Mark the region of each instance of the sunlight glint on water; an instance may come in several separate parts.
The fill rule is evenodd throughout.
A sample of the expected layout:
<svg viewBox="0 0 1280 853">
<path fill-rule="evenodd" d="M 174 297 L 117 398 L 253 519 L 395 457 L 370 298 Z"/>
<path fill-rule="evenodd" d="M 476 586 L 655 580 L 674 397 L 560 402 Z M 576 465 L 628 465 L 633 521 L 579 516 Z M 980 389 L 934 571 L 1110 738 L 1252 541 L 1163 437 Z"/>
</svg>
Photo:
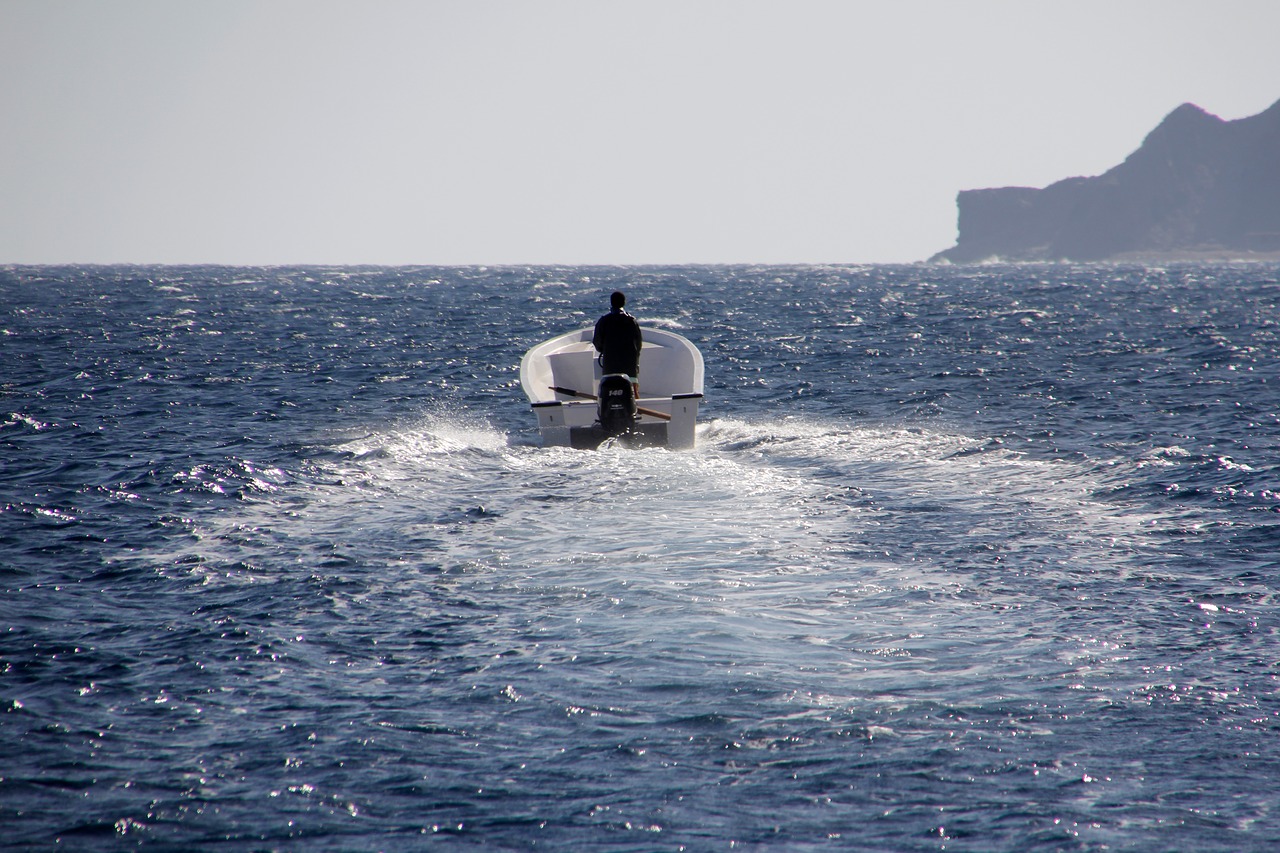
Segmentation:
<svg viewBox="0 0 1280 853">
<path fill-rule="evenodd" d="M 1280 775 L 1275 665 L 1280 399 L 1271 380 L 1280 361 L 1274 268 L 1020 268 L 270 269 L 85 268 L 4 270 L 0 525 L 6 576 L 0 603 L 0 790 L 15 845 L 403 849 L 434 842 L 474 849 L 546 849 L 1263 850 L 1280 829 L 1264 780 Z M 569 327 L 586 325 L 618 286 L 638 313 L 695 340 L 708 367 L 697 450 L 542 449 L 514 372 L 524 349 Z"/>
</svg>

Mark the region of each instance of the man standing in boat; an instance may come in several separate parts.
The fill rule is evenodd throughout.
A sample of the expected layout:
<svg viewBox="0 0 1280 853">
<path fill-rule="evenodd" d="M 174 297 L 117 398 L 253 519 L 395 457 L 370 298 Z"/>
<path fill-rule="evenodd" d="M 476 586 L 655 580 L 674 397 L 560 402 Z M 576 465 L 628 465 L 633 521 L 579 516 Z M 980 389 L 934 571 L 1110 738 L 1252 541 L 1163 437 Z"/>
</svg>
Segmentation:
<svg viewBox="0 0 1280 853">
<path fill-rule="evenodd" d="M 639 362 L 642 345 L 642 335 L 640 327 L 635 318 L 624 310 L 626 298 L 622 292 L 616 291 L 611 294 L 611 311 L 598 320 L 594 331 L 593 346 L 601 355 L 602 373 L 607 374 L 620 373 L 631 377 L 635 397 L 639 398 L 638 383 Z"/>
</svg>

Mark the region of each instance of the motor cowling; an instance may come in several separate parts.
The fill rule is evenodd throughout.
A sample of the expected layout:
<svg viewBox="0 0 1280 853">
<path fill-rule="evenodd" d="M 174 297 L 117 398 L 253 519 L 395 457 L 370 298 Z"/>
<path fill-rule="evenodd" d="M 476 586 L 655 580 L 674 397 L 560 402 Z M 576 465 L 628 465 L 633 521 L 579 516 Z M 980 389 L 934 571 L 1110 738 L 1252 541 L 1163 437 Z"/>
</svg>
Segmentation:
<svg viewBox="0 0 1280 853">
<path fill-rule="evenodd" d="M 610 436 L 620 435 L 628 431 L 634 426 L 636 418 L 636 405 L 631 378 L 623 374 L 608 374 L 601 379 L 598 396 L 598 416 L 601 427 Z"/>
</svg>

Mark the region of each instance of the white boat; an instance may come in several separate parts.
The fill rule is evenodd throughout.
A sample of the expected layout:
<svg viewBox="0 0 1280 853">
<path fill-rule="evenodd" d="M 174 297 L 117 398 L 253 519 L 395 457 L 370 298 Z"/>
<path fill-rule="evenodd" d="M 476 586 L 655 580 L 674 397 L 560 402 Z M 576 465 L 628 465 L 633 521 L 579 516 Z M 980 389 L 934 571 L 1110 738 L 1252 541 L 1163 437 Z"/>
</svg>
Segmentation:
<svg viewBox="0 0 1280 853">
<path fill-rule="evenodd" d="M 593 449 L 611 437 L 628 446 L 662 446 L 679 449 L 694 447 L 698 405 L 703 396 L 704 364 L 700 351 L 686 338 L 668 331 L 643 327 L 639 382 L 640 396 L 634 402 L 634 415 L 628 414 L 623 425 L 617 426 L 600 401 L 603 374 L 592 342 L 594 327 L 572 331 L 539 344 L 527 351 L 520 364 L 520 382 L 536 416 L 544 445 Z M 629 379 L 615 393 L 631 397 Z"/>
</svg>

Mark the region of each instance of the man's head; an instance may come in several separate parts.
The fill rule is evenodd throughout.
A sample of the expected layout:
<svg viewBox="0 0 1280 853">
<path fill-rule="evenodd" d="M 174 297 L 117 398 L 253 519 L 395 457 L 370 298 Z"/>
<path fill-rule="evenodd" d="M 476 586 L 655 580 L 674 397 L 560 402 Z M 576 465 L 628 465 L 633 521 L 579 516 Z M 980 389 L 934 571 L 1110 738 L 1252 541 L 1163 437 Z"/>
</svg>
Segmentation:
<svg viewBox="0 0 1280 853">
<path fill-rule="evenodd" d="M 611 294 L 611 307 L 614 309 L 620 309 L 625 305 L 626 299 L 625 295 L 621 291 L 616 291 Z"/>
</svg>

